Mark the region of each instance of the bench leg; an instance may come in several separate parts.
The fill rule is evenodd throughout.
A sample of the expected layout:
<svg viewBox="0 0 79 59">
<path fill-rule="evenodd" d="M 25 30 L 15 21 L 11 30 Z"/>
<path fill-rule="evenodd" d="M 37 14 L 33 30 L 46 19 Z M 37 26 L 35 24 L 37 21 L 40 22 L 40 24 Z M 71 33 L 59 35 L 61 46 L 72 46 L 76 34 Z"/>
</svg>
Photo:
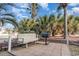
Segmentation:
<svg viewBox="0 0 79 59">
<path fill-rule="evenodd" d="M 0 48 L 0 52 L 2 49 L 3 48 Z"/>
<path fill-rule="evenodd" d="M 28 46 L 28 44 L 23 44 L 22 46 L 23 48 L 27 48 Z"/>
<path fill-rule="evenodd" d="M 28 44 L 26 44 L 26 48 L 28 48 Z"/>
</svg>

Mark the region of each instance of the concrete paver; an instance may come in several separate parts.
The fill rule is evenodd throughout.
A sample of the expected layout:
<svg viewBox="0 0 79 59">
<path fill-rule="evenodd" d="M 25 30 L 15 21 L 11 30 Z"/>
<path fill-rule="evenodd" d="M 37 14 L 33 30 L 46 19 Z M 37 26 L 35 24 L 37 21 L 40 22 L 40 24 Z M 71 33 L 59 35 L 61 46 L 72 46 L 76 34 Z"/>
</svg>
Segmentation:
<svg viewBox="0 0 79 59">
<path fill-rule="evenodd" d="M 13 56 L 10 54 L 6 51 L 1 51 L 0 54 L 0 56 Z"/>
<path fill-rule="evenodd" d="M 17 56 L 70 56 L 70 52 L 67 45 L 66 44 L 56 43 L 49 43 L 48 45 L 38 44 L 33 45 L 27 48 L 23 48 L 15 50 L 11 50 L 13 51 L 11 52 Z"/>
</svg>

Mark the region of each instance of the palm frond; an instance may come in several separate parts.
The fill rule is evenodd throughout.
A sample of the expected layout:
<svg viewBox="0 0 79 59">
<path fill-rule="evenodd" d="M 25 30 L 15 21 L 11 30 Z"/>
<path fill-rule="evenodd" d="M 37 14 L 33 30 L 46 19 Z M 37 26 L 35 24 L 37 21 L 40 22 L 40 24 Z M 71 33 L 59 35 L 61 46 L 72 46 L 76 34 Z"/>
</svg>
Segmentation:
<svg viewBox="0 0 79 59">
<path fill-rule="evenodd" d="M 5 13 L 1 15 L 4 16 L 8 16 L 16 18 L 15 17 L 13 14 L 9 13 Z"/>
</svg>

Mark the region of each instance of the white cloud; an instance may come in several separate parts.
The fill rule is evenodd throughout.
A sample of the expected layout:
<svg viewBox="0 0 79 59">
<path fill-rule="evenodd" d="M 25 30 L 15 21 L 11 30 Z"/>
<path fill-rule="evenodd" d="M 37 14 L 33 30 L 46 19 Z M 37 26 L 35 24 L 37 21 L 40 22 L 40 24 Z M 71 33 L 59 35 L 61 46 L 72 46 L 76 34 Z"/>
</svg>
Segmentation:
<svg viewBox="0 0 79 59">
<path fill-rule="evenodd" d="M 48 5 L 48 3 L 39 3 L 39 5 L 43 8 L 47 10 L 49 10 Z"/>
<path fill-rule="evenodd" d="M 43 8 L 44 8 L 48 9 L 48 3 L 37 3 Z M 21 2 L 20 7 L 25 8 L 29 7 L 28 6 L 28 3 L 22 3 Z"/>
<path fill-rule="evenodd" d="M 26 10 L 24 9 L 20 9 L 13 7 L 12 8 L 12 12 L 16 14 L 18 14 L 22 12 L 25 12 L 26 14 Z"/>
<path fill-rule="evenodd" d="M 21 6 L 19 7 L 26 8 L 28 7 L 28 3 L 23 3 L 19 5 Z"/>
<path fill-rule="evenodd" d="M 68 9 L 67 11 L 67 15 L 73 15 L 73 10 L 71 9 L 72 10 Z M 64 14 L 64 10 L 63 9 L 59 12 L 62 16 Z M 52 10 L 52 13 L 57 14 L 59 13 L 55 10 Z"/>
<path fill-rule="evenodd" d="M 18 14 L 17 17 L 22 18 L 28 18 L 28 16 L 26 15 Z"/>
<path fill-rule="evenodd" d="M 54 10 L 50 11 L 49 10 L 49 14 L 57 14 L 57 12 L 55 8 Z"/>
<path fill-rule="evenodd" d="M 25 10 L 23 9 L 19 9 L 12 7 L 12 11 L 16 16 L 17 17 L 21 19 L 22 18 L 28 18 L 28 16 L 26 15 L 22 15 L 21 11 L 25 12 Z"/>
<path fill-rule="evenodd" d="M 73 15 L 73 10 L 71 9 L 72 10 L 68 9 L 67 11 L 67 15 Z M 62 9 L 61 14 L 64 14 L 64 11 Z"/>
<path fill-rule="evenodd" d="M 24 9 L 20 9 L 20 13 L 22 10 L 22 12 L 26 12 L 26 10 Z"/>
<path fill-rule="evenodd" d="M 57 10 L 52 10 L 53 13 L 57 12 L 55 11 Z"/>
<path fill-rule="evenodd" d="M 42 8 L 47 8 L 48 7 L 48 3 L 40 3 L 40 6 L 44 7 Z"/>
<path fill-rule="evenodd" d="M 75 6 L 79 5 L 78 3 L 70 3 L 69 6 Z"/>
<path fill-rule="evenodd" d="M 67 14 L 69 15 L 73 15 L 73 10 L 67 10 Z"/>
<path fill-rule="evenodd" d="M 20 10 L 14 7 L 12 7 L 12 12 L 16 14 L 17 16 L 20 12 Z"/>
<path fill-rule="evenodd" d="M 79 7 L 76 7 L 72 8 L 72 11 L 76 13 L 79 13 Z"/>
</svg>

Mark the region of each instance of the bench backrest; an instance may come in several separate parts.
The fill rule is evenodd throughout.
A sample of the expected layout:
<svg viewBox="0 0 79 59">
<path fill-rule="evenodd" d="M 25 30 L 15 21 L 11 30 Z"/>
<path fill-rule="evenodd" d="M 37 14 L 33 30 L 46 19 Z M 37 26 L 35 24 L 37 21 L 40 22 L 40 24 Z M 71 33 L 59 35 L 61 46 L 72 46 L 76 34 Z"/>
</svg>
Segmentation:
<svg viewBox="0 0 79 59">
<path fill-rule="evenodd" d="M 32 42 L 38 40 L 38 38 L 36 38 L 36 34 L 34 33 L 28 33 L 26 34 L 20 34 L 19 33 L 18 38 L 24 38 L 24 43 L 27 43 Z"/>
<path fill-rule="evenodd" d="M 9 39 L 9 34 L 0 34 L 0 43 L 5 42 L 3 41 L 8 41 Z"/>
</svg>

